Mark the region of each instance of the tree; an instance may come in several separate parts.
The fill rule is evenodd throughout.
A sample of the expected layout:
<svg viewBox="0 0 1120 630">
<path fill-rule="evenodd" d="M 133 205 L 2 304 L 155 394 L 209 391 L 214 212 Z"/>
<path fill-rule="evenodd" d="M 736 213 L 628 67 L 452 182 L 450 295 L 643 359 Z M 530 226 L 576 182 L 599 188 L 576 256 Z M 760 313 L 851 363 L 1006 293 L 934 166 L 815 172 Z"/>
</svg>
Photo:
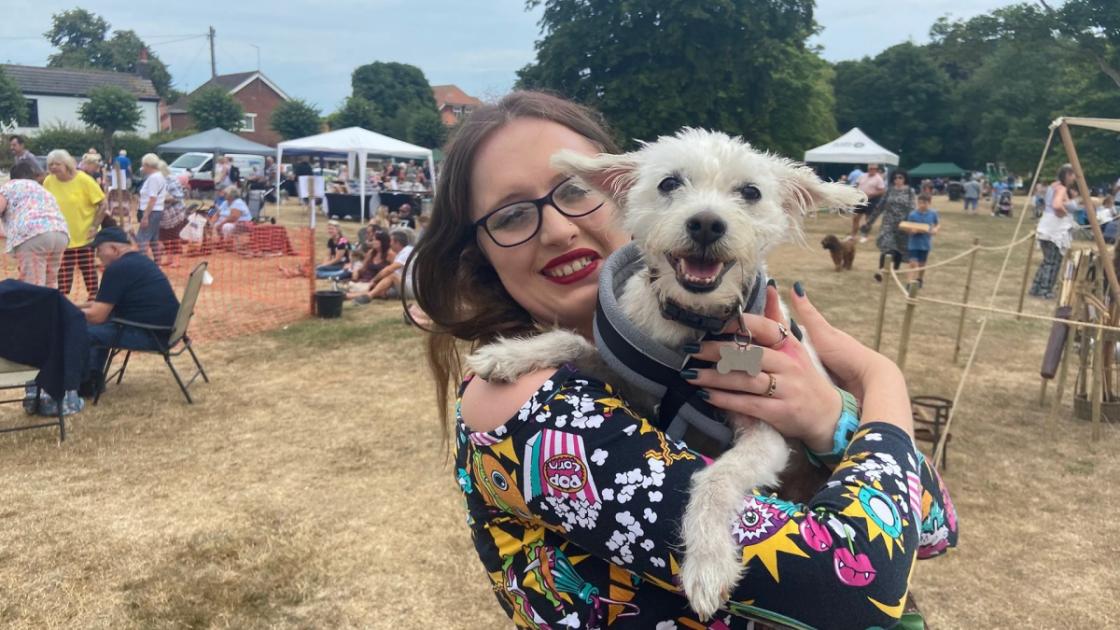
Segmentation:
<svg viewBox="0 0 1120 630">
<path fill-rule="evenodd" d="M 352 72 L 352 94 L 377 105 L 386 120 L 392 119 L 401 111 L 411 112 L 423 109 L 437 110 L 430 86 L 422 70 L 415 66 L 393 62 L 374 62 L 359 67 Z"/>
<path fill-rule="evenodd" d="M 422 109 L 414 113 L 409 123 L 407 138 L 409 142 L 428 148 L 438 148 L 442 146 L 447 136 L 447 129 L 438 113 L 432 110 Z"/>
<path fill-rule="evenodd" d="M 300 99 L 295 99 L 281 103 L 273 112 L 270 125 L 273 130 L 285 139 L 299 138 L 316 134 L 320 132 L 320 110 Z"/>
<path fill-rule="evenodd" d="M 380 108 L 374 103 L 364 98 L 355 95 L 347 98 L 340 109 L 327 118 L 331 129 L 337 129 L 349 127 L 360 127 L 371 130 L 383 130 L 384 122 Z"/>
<path fill-rule="evenodd" d="M 623 139 L 651 139 L 690 124 L 740 134 L 761 147 L 795 155 L 812 144 L 825 141 L 834 124 L 827 104 L 831 97 L 823 65 L 805 43 L 816 28 L 812 15 L 813 0 L 715 0 L 705 3 L 652 0 L 528 0 L 528 8 L 544 7 L 535 61 L 519 71 L 519 87 L 551 89 L 601 111 Z"/>
<path fill-rule="evenodd" d="M 27 122 L 28 116 L 27 102 L 17 84 L 0 67 L 0 126 L 6 125 L 12 122 L 23 124 Z"/>
<path fill-rule="evenodd" d="M 1075 46 L 1075 50 L 1089 60 L 1120 89 L 1120 4 L 1113 0 L 1068 0 L 1056 11 L 1044 0 L 1038 0 L 1045 10 L 1045 17 L 1053 22 L 1056 27 L 1056 41 L 1067 43 L 1072 42 Z"/>
<path fill-rule="evenodd" d="M 930 60 L 927 52 L 912 43 L 904 43 L 889 48 L 873 58 L 837 63 L 835 76 L 836 120 L 842 129 L 858 126 L 887 148 L 900 153 L 903 164 L 914 165 L 926 161 L 945 159 L 945 146 L 943 141 L 949 128 L 950 118 L 949 95 L 950 83 L 944 71 Z"/>
<path fill-rule="evenodd" d="M 63 68 L 89 68 L 131 73 L 137 72 L 142 49 L 147 51 L 150 78 L 158 94 L 168 101 L 172 101 L 171 76 L 167 67 L 132 30 L 116 31 L 108 38 L 110 24 L 103 18 L 91 12 L 79 8 L 52 15 L 52 28 L 44 35 L 59 51 L 48 56 L 48 66 Z"/>
<path fill-rule="evenodd" d="M 102 134 L 104 155 L 112 155 L 112 135 L 118 131 L 134 131 L 141 117 L 141 111 L 135 96 L 124 89 L 114 86 L 103 86 L 91 90 L 88 101 L 79 108 L 79 117 L 89 126 L 99 129 Z"/>
<path fill-rule="evenodd" d="M 223 88 L 216 86 L 212 86 L 196 93 L 191 97 L 188 106 L 188 112 L 195 123 L 195 127 L 200 130 L 207 130 L 217 127 L 233 132 L 239 131 L 243 125 L 244 112 L 242 107 Z"/>
</svg>

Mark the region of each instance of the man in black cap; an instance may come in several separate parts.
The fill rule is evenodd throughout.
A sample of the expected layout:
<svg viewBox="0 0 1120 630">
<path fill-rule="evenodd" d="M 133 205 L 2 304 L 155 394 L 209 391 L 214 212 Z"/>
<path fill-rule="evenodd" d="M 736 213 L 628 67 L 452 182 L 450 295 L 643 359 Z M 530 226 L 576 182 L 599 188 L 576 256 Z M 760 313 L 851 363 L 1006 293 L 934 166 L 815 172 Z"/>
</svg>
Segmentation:
<svg viewBox="0 0 1120 630">
<path fill-rule="evenodd" d="M 135 250 L 127 234 L 121 228 L 109 227 L 99 231 L 93 242 L 94 251 L 104 267 L 101 283 L 95 298 L 81 307 L 87 321 L 91 347 L 89 369 L 92 383 L 101 386 L 102 374 L 109 347 L 115 340 L 118 347 L 140 350 L 156 350 L 156 346 L 147 332 L 127 327 L 118 332 L 118 326 L 107 322 L 112 318 L 159 326 L 173 326 L 179 306 L 179 302 L 166 276 L 151 259 Z"/>
</svg>

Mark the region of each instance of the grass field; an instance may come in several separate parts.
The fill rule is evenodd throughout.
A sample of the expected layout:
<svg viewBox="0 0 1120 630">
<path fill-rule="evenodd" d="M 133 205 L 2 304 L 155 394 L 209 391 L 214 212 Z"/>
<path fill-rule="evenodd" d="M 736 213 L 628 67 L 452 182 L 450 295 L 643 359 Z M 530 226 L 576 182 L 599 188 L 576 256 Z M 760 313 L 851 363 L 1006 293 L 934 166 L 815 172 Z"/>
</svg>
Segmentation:
<svg viewBox="0 0 1120 630">
<path fill-rule="evenodd" d="M 420 334 L 402 323 L 398 305 L 347 308 L 341 321 L 301 321 L 281 330 L 199 346 L 199 353 L 214 382 L 195 386 L 196 405 L 186 406 L 158 358 L 135 359 L 123 384 L 75 418 L 63 446 L 47 430 L 0 436 L 0 626 L 15 628 L 507 628 L 470 545 L 455 481 L 440 444 L 430 380 L 423 366 Z M 1038 366 L 1049 327 L 1043 323 L 1000 318 L 990 321 L 956 419 L 945 476 L 961 518 L 961 546 L 946 557 L 919 564 L 913 585 L 933 628 L 1088 628 L 1120 625 L 1120 603 L 1115 596 L 1120 546 L 1110 529 L 1120 518 L 1119 432 L 1106 424 L 1101 442 L 1091 444 L 1088 423 L 1070 418 L 1069 405 L 1052 427 L 1038 407 Z M 771 257 L 771 270 L 785 289 L 798 279 L 834 323 L 870 343 L 879 288 L 871 278 L 877 256 L 871 241 L 860 248 L 854 272 L 836 273 L 817 243 L 825 233 L 845 233 L 848 219 L 824 216 L 806 221 L 809 248 L 785 247 Z M 959 310 L 924 304 L 918 308 L 906 371 L 913 394 L 953 395 L 962 367 L 950 365 Z M 938 200 L 945 228 L 936 239 L 932 263 L 966 249 L 974 236 L 991 245 L 1007 242 L 1014 223 L 985 216 L 962 216 L 957 205 Z M 923 294 L 957 300 L 963 288 L 964 264 L 930 271 Z M 972 299 L 986 301 L 1003 253 L 983 252 L 978 259 Z M 895 356 L 904 303 L 895 291 L 890 297 L 884 353 Z M 1014 307 L 1026 251 L 1018 249 L 996 304 Z M 979 315 L 967 316 L 965 350 L 969 349 Z M 1029 312 L 1048 314 L 1053 304 L 1028 300 Z M 0 407 L 0 423 L 17 420 L 15 409 Z"/>
</svg>

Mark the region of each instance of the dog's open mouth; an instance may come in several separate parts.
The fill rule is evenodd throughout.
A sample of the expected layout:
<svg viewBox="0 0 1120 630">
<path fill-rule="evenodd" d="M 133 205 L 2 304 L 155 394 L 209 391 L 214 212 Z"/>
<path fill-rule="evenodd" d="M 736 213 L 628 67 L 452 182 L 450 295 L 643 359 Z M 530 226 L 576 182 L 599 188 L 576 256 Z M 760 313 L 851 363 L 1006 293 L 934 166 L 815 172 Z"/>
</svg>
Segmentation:
<svg viewBox="0 0 1120 630">
<path fill-rule="evenodd" d="M 728 263 L 714 258 L 692 254 L 666 254 L 667 259 L 674 269 L 677 281 L 686 290 L 696 293 L 704 293 L 712 291 L 718 287 L 727 271 L 733 266 L 734 262 Z"/>
</svg>

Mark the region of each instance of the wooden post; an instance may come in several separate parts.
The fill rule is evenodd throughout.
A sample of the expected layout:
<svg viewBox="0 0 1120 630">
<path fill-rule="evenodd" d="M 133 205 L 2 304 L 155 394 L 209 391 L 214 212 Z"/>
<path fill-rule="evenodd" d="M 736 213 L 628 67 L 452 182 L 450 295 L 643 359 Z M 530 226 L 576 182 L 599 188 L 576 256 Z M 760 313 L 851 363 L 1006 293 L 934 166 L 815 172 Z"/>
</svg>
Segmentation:
<svg viewBox="0 0 1120 630">
<path fill-rule="evenodd" d="M 1085 203 L 1086 212 L 1097 247 L 1098 254 L 1102 263 L 1109 260 L 1107 246 L 1096 215 L 1096 211 L 1091 194 L 1091 189 L 1087 184 L 1067 123 L 1063 122 L 1059 125 L 1059 130 L 1067 155 L 1074 170 L 1082 197 Z M 1102 264 L 1107 280 L 1113 303 L 1120 302 L 1120 283 L 1113 264 Z"/>
<path fill-rule="evenodd" d="M 912 323 L 917 303 L 916 298 L 919 291 L 917 283 L 913 282 L 908 285 L 908 296 L 902 329 L 897 364 L 900 370 L 904 369 Z"/>
<path fill-rule="evenodd" d="M 888 285 L 891 280 L 889 269 L 883 269 L 883 277 L 880 294 L 878 312 L 876 323 L 874 342 L 873 346 L 876 352 L 880 351 L 885 315 L 885 310 L 889 289 Z"/>
<path fill-rule="evenodd" d="M 1038 234 L 1034 233 L 1029 241 L 1027 259 L 1023 273 L 1020 293 L 1018 301 L 1017 313 L 1022 313 L 1025 296 L 1034 254 Z M 1017 314 L 1016 319 L 1021 319 Z"/>
<path fill-rule="evenodd" d="M 1049 380 L 1045 379 L 1040 379 L 1041 381 L 1039 401 L 1039 407 L 1041 408 L 1045 407 L 1046 395 L 1047 388 Z"/>
<path fill-rule="evenodd" d="M 1046 423 L 1051 425 L 1055 421 L 1062 399 L 1068 374 L 1069 356 L 1073 350 L 1074 339 L 1081 326 L 1070 325 L 1062 355 L 1054 399 L 1047 417 Z M 1078 321 L 1081 304 L 1080 292 L 1082 288 L 1081 282 L 1078 278 L 1079 272 L 1075 263 L 1075 277 L 1072 282 L 1073 286 L 1071 302 L 1071 309 L 1070 320 Z"/>
<path fill-rule="evenodd" d="M 980 238 L 974 238 L 973 245 L 973 250 L 970 256 L 969 263 L 963 295 L 962 304 L 968 305 L 972 278 L 980 241 Z M 955 366 L 959 357 L 961 346 L 961 340 L 967 312 L 968 310 L 967 306 L 962 306 L 959 318 L 953 357 L 952 362 Z"/>
<path fill-rule="evenodd" d="M 1094 443 L 1100 440 L 1101 425 L 1102 391 L 1103 370 L 1104 358 L 1103 329 L 1097 328 L 1095 336 L 1095 346 L 1092 361 L 1092 384 L 1090 394 L 1092 398 L 1091 417 L 1092 421 L 1091 438 Z"/>
</svg>

